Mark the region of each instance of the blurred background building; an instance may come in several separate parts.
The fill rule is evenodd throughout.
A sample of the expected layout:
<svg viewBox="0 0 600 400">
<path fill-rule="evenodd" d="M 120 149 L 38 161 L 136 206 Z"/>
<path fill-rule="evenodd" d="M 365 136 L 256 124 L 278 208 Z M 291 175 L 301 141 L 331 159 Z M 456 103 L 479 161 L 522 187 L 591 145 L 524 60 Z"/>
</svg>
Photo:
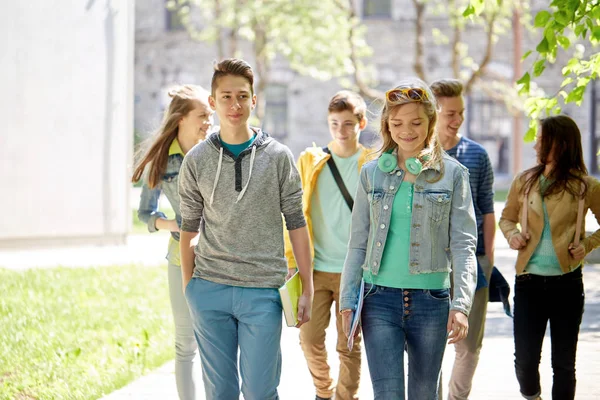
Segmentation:
<svg viewBox="0 0 600 400">
<path fill-rule="evenodd" d="M 3 2 L 0 17 L 0 86 L 2 90 L 0 101 L 0 119 L 2 123 L 0 138 L 0 207 L 2 214 L 0 225 L 0 247 L 35 246 L 70 243 L 123 243 L 131 225 L 129 166 L 131 162 L 133 135 L 133 86 L 134 12 L 133 2 L 100 0 L 50 2 L 41 0 Z"/>
<path fill-rule="evenodd" d="M 212 3 L 173 2 L 168 0 L 148 0 L 136 2 L 135 101 L 135 128 L 138 135 L 145 137 L 156 127 L 166 103 L 165 92 L 171 84 L 193 82 L 208 87 L 212 73 L 212 66 L 220 51 L 231 57 L 214 42 L 193 40 L 177 13 L 168 9 L 166 5 L 177 3 L 176 10 L 183 4 L 189 8 L 193 26 L 199 31 L 209 28 L 203 7 Z M 466 98 L 466 118 L 462 132 L 486 147 L 495 169 L 497 186 L 507 188 L 515 172 L 535 163 L 531 144 L 523 143 L 522 137 L 527 129 L 527 118 L 514 116 L 506 107 L 512 103 L 497 85 L 508 86 L 518 78 L 531 63 L 520 65 L 519 61 L 525 50 L 535 48 L 540 36 L 527 29 L 528 20 L 524 16 L 520 19 L 509 19 L 505 26 L 496 26 L 488 61 L 484 72 L 474 81 Z M 441 78 L 453 77 L 452 52 L 454 29 L 444 4 L 455 4 L 461 13 L 465 6 L 454 2 L 426 2 L 427 6 L 418 11 L 414 0 L 352 0 L 354 11 L 366 28 L 366 41 L 374 52 L 368 58 L 377 78 L 376 89 L 383 90 L 392 87 L 403 77 L 416 75 L 415 71 L 417 18 L 421 18 L 423 49 L 422 60 L 423 74 L 428 82 Z M 294 72 L 283 57 L 275 57 L 265 90 L 266 100 L 263 128 L 289 146 L 296 156 L 313 142 L 322 145 L 329 140 L 326 120 L 328 99 L 338 90 L 342 89 L 344 80 L 334 79 L 323 81 Z M 591 172 L 598 174 L 598 157 L 600 130 L 600 98 L 598 81 L 589 85 L 582 108 L 570 103 L 562 111 L 574 117 L 582 130 L 586 161 Z M 481 63 L 488 52 L 486 26 L 467 27 L 461 35 L 458 52 L 469 49 L 460 61 L 463 72 L 468 64 L 464 59 L 472 57 L 474 63 Z M 543 88 L 550 93 L 557 90 L 562 79 L 561 67 L 551 65 L 539 79 Z M 255 65 L 252 43 L 237 38 L 235 54 Z M 525 1 L 532 15 L 548 6 L 546 1 Z M 377 126 L 372 123 L 363 138 L 367 143 L 376 135 Z M 371 120 L 376 120 L 379 104 L 375 101 L 371 106 Z M 343 37 L 330 37 L 331 41 L 343 41 Z M 221 36 L 231 35 L 233 31 L 224 31 Z M 346 83 L 355 83 L 346 78 Z"/>
</svg>

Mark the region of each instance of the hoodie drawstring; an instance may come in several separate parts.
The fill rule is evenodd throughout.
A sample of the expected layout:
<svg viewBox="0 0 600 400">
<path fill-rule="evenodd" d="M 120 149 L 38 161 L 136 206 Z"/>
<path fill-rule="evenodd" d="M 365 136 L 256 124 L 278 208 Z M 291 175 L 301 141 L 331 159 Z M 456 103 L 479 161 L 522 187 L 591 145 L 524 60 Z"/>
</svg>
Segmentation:
<svg viewBox="0 0 600 400">
<path fill-rule="evenodd" d="M 252 145 L 252 151 L 250 160 L 249 175 L 246 183 L 242 190 L 239 194 L 237 198 L 236 203 L 238 203 L 243 197 L 248 187 L 251 178 L 253 167 L 256 151 L 256 145 Z M 222 147 L 221 149 L 221 155 L 222 153 Z M 219 170 L 220 168 L 220 163 L 219 165 Z"/>
<path fill-rule="evenodd" d="M 221 147 L 220 150 L 218 165 L 215 179 L 210 199 L 210 205 L 212 205 L 216 189 L 220 175 L 221 171 L 223 156 L 223 147 Z"/>
</svg>

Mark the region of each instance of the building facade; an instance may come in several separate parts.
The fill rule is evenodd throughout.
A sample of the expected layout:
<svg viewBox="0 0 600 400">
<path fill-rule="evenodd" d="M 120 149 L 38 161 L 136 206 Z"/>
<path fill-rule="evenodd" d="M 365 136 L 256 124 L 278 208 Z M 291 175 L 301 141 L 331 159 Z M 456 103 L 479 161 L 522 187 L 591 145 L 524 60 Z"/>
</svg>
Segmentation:
<svg viewBox="0 0 600 400">
<path fill-rule="evenodd" d="M 4 124 L 0 132 L 0 208 L 3 212 L 0 228 L 0 246 L 5 248 L 82 243 L 122 243 L 131 228 L 131 212 L 129 204 L 133 122 L 133 75 L 134 7 L 131 1 L 91 0 L 85 1 L 65 0 L 58 3 L 39 0 L 25 2 L 4 2 L 0 16 L 0 86 L 4 90 L 0 102 L 0 117 Z"/>
<path fill-rule="evenodd" d="M 136 4 L 135 121 L 136 130 L 143 138 L 157 126 L 166 103 L 164 92 L 171 84 L 193 82 L 208 87 L 212 73 L 212 66 L 217 57 L 216 45 L 210 43 L 193 41 L 172 13 L 165 8 L 165 0 L 148 0 Z M 315 142 L 321 145 L 329 140 L 326 122 L 328 99 L 343 86 L 336 79 L 324 82 L 297 74 L 288 67 L 285 61 L 277 58 L 274 63 L 267 88 L 266 113 L 262 128 L 289 146 L 296 156 L 306 147 Z M 368 30 L 366 39 L 374 51 L 370 60 L 377 72 L 379 90 L 391 87 L 401 78 L 415 75 L 413 68 L 415 49 L 414 26 L 416 16 L 412 0 L 355 0 L 357 10 Z M 477 84 L 467 96 L 467 111 L 462 133 L 482 143 L 488 151 L 496 172 L 498 187 L 507 187 L 517 169 L 528 167 L 534 162 L 532 144 L 523 143 L 514 133 L 516 125 L 523 134 L 527 129 L 527 118 L 521 118 L 516 124 L 504 103 Z M 569 105 L 562 110 L 576 119 L 582 131 L 587 163 L 590 170 L 597 174 L 600 131 L 600 84 L 596 83 L 589 88 L 583 107 Z M 452 76 L 450 45 L 438 43 L 431 31 L 434 27 L 450 36 L 452 29 L 443 15 L 427 12 L 425 20 L 425 68 L 427 81 Z M 514 79 L 515 42 L 512 33 L 499 37 L 487 70 L 490 74 L 510 82 Z M 462 34 L 471 55 L 477 63 L 484 53 L 485 33 L 482 29 L 471 28 Z M 562 80 L 560 66 L 549 66 L 543 77 L 542 87 L 549 92 L 556 89 Z M 535 47 L 539 38 L 525 29 L 519 42 L 524 51 Z M 253 64 L 250 43 L 240 43 L 240 49 L 243 57 Z M 371 123 L 363 138 L 367 142 L 377 135 L 377 125 Z M 377 121 L 379 104 L 371 103 L 369 117 L 373 121 Z M 535 1 L 531 7 L 535 10 L 543 7 L 545 2 Z M 199 20 L 194 23 L 201 27 L 203 22 Z"/>
</svg>

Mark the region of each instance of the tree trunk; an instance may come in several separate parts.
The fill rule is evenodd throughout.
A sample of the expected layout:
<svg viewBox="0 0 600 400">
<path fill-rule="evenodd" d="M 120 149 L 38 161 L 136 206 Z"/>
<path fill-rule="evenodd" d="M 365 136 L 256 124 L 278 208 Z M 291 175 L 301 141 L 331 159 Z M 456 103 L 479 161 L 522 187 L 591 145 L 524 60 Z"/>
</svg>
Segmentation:
<svg viewBox="0 0 600 400">
<path fill-rule="evenodd" d="M 354 74 L 354 79 L 360 95 L 371 99 L 384 98 L 384 93 L 370 87 L 363 79 L 361 75 L 361 66 L 357 56 L 356 55 L 356 51 L 354 43 L 354 39 L 356 24 L 354 21 L 356 21 L 356 11 L 354 7 L 354 0 L 348 0 L 348 6 L 349 4 L 348 12 L 350 21 L 352 21 L 350 26 L 348 32 L 348 38 L 350 50 L 350 59 L 353 66 Z M 343 8 L 343 4 L 339 6 Z"/>
<path fill-rule="evenodd" d="M 255 88 L 257 99 L 257 104 L 255 110 L 255 115 L 259 121 L 263 120 L 265 113 L 266 98 L 265 97 L 265 90 L 268 84 L 268 80 L 270 69 L 270 62 L 266 54 L 265 49 L 267 42 L 266 33 L 259 23 L 255 21 L 253 28 L 255 33 L 254 48 L 256 66 L 255 70 L 258 82 L 255 86 Z"/>
<path fill-rule="evenodd" d="M 413 68 L 418 77 L 425 81 L 426 81 L 424 66 L 424 47 L 425 41 L 423 29 L 425 13 L 425 4 L 420 0 L 413 0 L 413 5 L 414 3 L 416 13 L 415 26 L 415 61 L 413 65 Z"/>
</svg>

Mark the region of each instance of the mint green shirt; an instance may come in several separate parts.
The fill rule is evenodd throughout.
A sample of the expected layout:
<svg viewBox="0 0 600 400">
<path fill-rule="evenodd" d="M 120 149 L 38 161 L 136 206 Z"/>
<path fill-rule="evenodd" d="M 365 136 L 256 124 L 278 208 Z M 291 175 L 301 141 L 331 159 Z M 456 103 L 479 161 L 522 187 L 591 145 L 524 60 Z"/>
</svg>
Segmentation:
<svg viewBox="0 0 600 400">
<path fill-rule="evenodd" d="M 311 209 L 310 213 L 312 224 L 314 252 L 314 270 L 333 273 L 341 273 L 347 252 L 351 222 L 351 212 L 338 187 L 328 165 L 325 165 L 318 176 L 315 189 L 311 198 Z M 350 157 L 344 158 L 331 154 L 349 193 L 354 197 L 358 186 L 359 175 L 358 164 L 360 151 Z"/>
<path fill-rule="evenodd" d="M 529 261 L 525 271 L 528 273 L 545 276 L 556 276 L 564 274 L 552 243 L 552 237 L 546 203 L 542 196 L 542 201 L 544 216 L 544 226 L 540 240 Z M 542 175 L 540 177 L 540 187 L 542 194 L 548 188 L 551 182 Z"/>
<path fill-rule="evenodd" d="M 387 287 L 407 289 L 442 289 L 450 287 L 449 273 L 443 272 L 416 274 L 411 274 L 409 270 L 410 238 L 411 222 L 412 218 L 413 184 L 404 180 L 395 195 L 392 210 L 389 229 L 378 275 L 374 275 L 367 271 L 362 274 L 366 282 Z"/>
</svg>

